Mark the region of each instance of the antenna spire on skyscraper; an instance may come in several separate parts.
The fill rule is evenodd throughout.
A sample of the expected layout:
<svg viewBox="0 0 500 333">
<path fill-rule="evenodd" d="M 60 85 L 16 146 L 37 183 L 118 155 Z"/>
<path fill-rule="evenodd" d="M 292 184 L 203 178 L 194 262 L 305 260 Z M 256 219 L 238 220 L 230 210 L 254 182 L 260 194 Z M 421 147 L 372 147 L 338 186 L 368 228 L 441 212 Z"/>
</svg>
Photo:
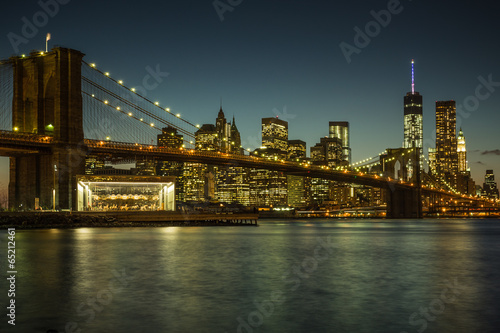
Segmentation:
<svg viewBox="0 0 500 333">
<path fill-rule="evenodd" d="M 414 74 L 414 62 L 413 58 L 411 62 L 412 64 L 412 94 L 416 93 L 415 92 Z"/>
</svg>

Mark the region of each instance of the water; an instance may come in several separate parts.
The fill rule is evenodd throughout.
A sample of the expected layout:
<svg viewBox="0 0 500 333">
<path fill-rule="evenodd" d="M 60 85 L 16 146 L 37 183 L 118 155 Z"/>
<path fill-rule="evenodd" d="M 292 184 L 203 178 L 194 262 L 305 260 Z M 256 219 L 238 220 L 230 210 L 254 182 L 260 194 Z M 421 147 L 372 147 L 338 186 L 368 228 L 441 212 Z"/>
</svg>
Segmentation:
<svg viewBox="0 0 500 333">
<path fill-rule="evenodd" d="M 394 332 L 497 332 L 500 323 L 500 220 L 453 220 L 435 221 L 329 220 L 261 221 L 259 227 L 137 228 L 16 231 L 17 276 L 16 287 L 16 327 L 7 325 L 7 316 L 2 314 L 1 332 L 45 332 L 50 328 L 63 332 Z M 7 282 L 4 277 L 0 283 L 2 304 L 7 306 Z M 2 251 L 0 262 L 5 277 L 6 249 Z M 7 236 L 4 229 L 0 234 L 3 250 Z"/>
</svg>

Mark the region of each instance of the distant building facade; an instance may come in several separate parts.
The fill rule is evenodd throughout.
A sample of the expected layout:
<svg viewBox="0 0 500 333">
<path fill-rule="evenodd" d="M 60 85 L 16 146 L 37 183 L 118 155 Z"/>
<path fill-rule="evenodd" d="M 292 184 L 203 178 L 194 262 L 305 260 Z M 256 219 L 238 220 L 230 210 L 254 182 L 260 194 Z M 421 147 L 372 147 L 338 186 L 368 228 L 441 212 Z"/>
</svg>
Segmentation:
<svg viewBox="0 0 500 333">
<path fill-rule="evenodd" d="M 350 139 L 349 126 L 349 122 L 341 121 L 329 121 L 329 138 L 335 138 L 340 140 L 342 148 L 343 160 L 345 161 L 344 165 L 348 167 L 351 163 L 351 156 Z"/>
<path fill-rule="evenodd" d="M 175 197 L 177 201 L 184 201 L 185 193 L 185 184 L 187 175 L 184 175 L 185 164 L 183 162 L 173 161 L 159 161 L 156 165 L 156 175 L 161 176 L 172 176 L 176 178 Z M 162 128 L 162 133 L 157 135 L 157 143 L 158 147 L 175 149 L 179 149 L 183 147 L 184 139 L 182 135 L 178 134 L 177 129 L 173 127 L 169 126 Z"/>
<path fill-rule="evenodd" d="M 423 97 L 417 92 L 408 92 L 404 98 L 404 137 L 403 148 L 423 148 Z"/>
<path fill-rule="evenodd" d="M 464 134 L 461 127 L 457 139 L 457 155 L 458 163 L 457 186 L 457 191 L 464 194 L 475 194 L 475 182 L 472 180 L 470 170 L 468 164 L 467 157 L 466 142 Z"/>
<path fill-rule="evenodd" d="M 494 177 L 493 170 L 486 170 L 485 179 L 485 181 L 483 185 L 483 196 L 490 199 L 498 199 L 499 197 L 499 191 Z"/>
<path fill-rule="evenodd" d="M 288 122 L 280 119 L 277 117 L 273 117 L 269 118 L 262 118 L 262 146 L 268 148 L 279 150 L 279 156 L 282 158 L 286 158 L 288 149 Z"/>
<path fill-rule="evenodd" d="M 291 175 L 287 175 L 287 202 L 290 207 L 297 208 L 306 208 L 309 204 L 310 177 Z M 306 142 L 299 140 L 288 140 L 288 160 L 296 162 L 307 161 L 306 152 Z"/>
<path fill-rule="evenodd" d="M 455 101 L 436 101 L 436 170 L 437 176 L 441 178 L 455 189 L 457 186 L 458 162 L 456 126 L 456 105 Z"/>
</svg>

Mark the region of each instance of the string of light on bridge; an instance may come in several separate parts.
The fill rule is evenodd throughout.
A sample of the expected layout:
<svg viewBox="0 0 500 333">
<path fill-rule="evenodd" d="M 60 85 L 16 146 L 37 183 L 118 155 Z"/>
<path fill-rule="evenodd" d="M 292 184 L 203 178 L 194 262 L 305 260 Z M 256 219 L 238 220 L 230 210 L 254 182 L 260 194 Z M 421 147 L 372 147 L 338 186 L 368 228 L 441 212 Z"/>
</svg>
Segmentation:
<svg viewBox="0 0 500 333">
<path fill-rule="evenodd" d="M 336 170 L 344 170 L 354 168 L 354 169 L 359 171 L 359 169 L 364 168 L 372 167 L 376 165 L 380 165 L 380 160 L 375 162 L 364 165 L 360 165 L 375 159 L 380 159 L 380 155 L 382 155 L 386 153 L 386 151 L 383 152 L 379 153 L 378 156 L 373 156 L 348 165 L 349 166 L 342 166 L 336 167 Z"/>
<path fill-rule="evenodd" d="M 110 72 L 103 72 L 97 68 L 96 63 L 88 63 L 82 60 L 82 62 L 97 72 L 108 78 L 110 80 L 128 90 L 136 95 L 145 101 L 167 113 L 168 114 L 177 118 L 189 125 L 195 128 L 200 128 L 200 124 L 194 124 L 183 118 L 181 118 L 181 113 L 173 113 L 169 107 L 164 107 L 160 106 L 160 102 L 154 100 L 154 102 L 138 93 L 135 88 L 126 86 L 123 80 L 117 80 L 110 76 Z"/>
<path fill-rule="evenodd" d="M 457 191 L 448 183 L 441 177 L 439 179 L 442 183 L 446 185 L 450 191 L 458 195 L 463 195 L 463 193 Z M 428 165 L 430 165 L 430 161 L 423 155 L 423 157 L 425 161 Z"/>
<path fill-rule="evenodd" d="M 152 122 L 150 123 L 145 121 L 144 118 L 139 118 L 135 116 L 132 112 L 128 111 L 127 111 L 120 106 L 115 105 L 111 104 L 108 100 L 103 100 L 95 96 L 95 94 L 91 94 L 87 92 L 83 91 L 82 92 L 82 93 L 91 97 L 95 100 L 100 102 L 104 105 L 127 116 L 144 124 L 145 125 L 155 129 L 159 131 L 160 132 L 162 132 L 162 129 L 158 127 Z M 191 141 L 183 139 L 184 142 L 191 144 L 193 144 L 193 143 L 192 139 Z M 108 136 L 107 135 L 106 140 L 110 140 L 112 139 Z M 185 146 L 184 144 L 183 147 Z"/>
<path fill-rule="evenodd" d="M 82 60 L 82 63 L 86 64 L 90 68 L 125 89 L 133 93 L 143 100 L 162 111 L 166 111 L 167 114 L 174 116 L 178 119 L 189 125 L 197 130 L 202 127 L 198 124 L 194 124 L 187 120 L 183 118 L 181 118 L 181 114 L 179 113 L 174 114 L 169 107 L 162 107 L 158 101 L 154 101 L 154 102 L 138 93 L 135 88 L 126 86 L 123 80 L 119 80 L 115 79 L 111 76 L 109 72 L 104 72 L 98 69 L 95 63 L 88 63 Z M 93 85 L 97 88 L 108 94 L 109 94 L 125 103 L 130 105 L 137 109 L 139 106 L 133 105 L 128 101 L 113 93 L 107 89 L 99 85 L 88 78 L 83 78 Z M 181 132 L 186 135 L 192 138 L 194 140 L 187 140 L 183 139 L 183 141 L 190 144 L 194 144 L 195 139 L 195 135 L 165 120 L 166 124 L 174 127 Z M 246 149 L 242 146 L 238 147 L 250 152 L 252 150 L 248 148 Z M 236 144 L 233 142 L 228 143 L 233 146 Z M 147 111 L 141 108 L 142 113 Z M 131 117 L 137 120 L 141 118 L 139 118 Z"/>
</svg>

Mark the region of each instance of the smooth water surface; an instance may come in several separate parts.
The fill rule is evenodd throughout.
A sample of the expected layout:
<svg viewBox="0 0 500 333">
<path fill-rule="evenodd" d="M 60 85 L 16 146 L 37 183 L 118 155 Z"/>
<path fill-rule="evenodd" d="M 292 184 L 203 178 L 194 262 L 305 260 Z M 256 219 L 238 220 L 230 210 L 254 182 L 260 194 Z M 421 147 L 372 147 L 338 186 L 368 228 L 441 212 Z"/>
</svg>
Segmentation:
<svg viewBox="0 0 500 333">
<path fill-rule="evenodd" d="M 66 332 L 402 332 L 498 332 L 500 325 L 500 220 L 463 220 L 444 219 L 403 221 L 373 220 L 262 220 L 259 227 L 193 227 L 85 229 L 16 231 L 17 270 L 16 293 L 16 327 L 7 325 L 8 318 L 2 313 L 1 332 L 45 332 L 50 329 Z M 3 253 L 0 258 L 3 278 L 0 283 L 2 305 L 7 306 L 6 251 L 7 234 L 3 229 L 0 234 Z"/>
</svg>

